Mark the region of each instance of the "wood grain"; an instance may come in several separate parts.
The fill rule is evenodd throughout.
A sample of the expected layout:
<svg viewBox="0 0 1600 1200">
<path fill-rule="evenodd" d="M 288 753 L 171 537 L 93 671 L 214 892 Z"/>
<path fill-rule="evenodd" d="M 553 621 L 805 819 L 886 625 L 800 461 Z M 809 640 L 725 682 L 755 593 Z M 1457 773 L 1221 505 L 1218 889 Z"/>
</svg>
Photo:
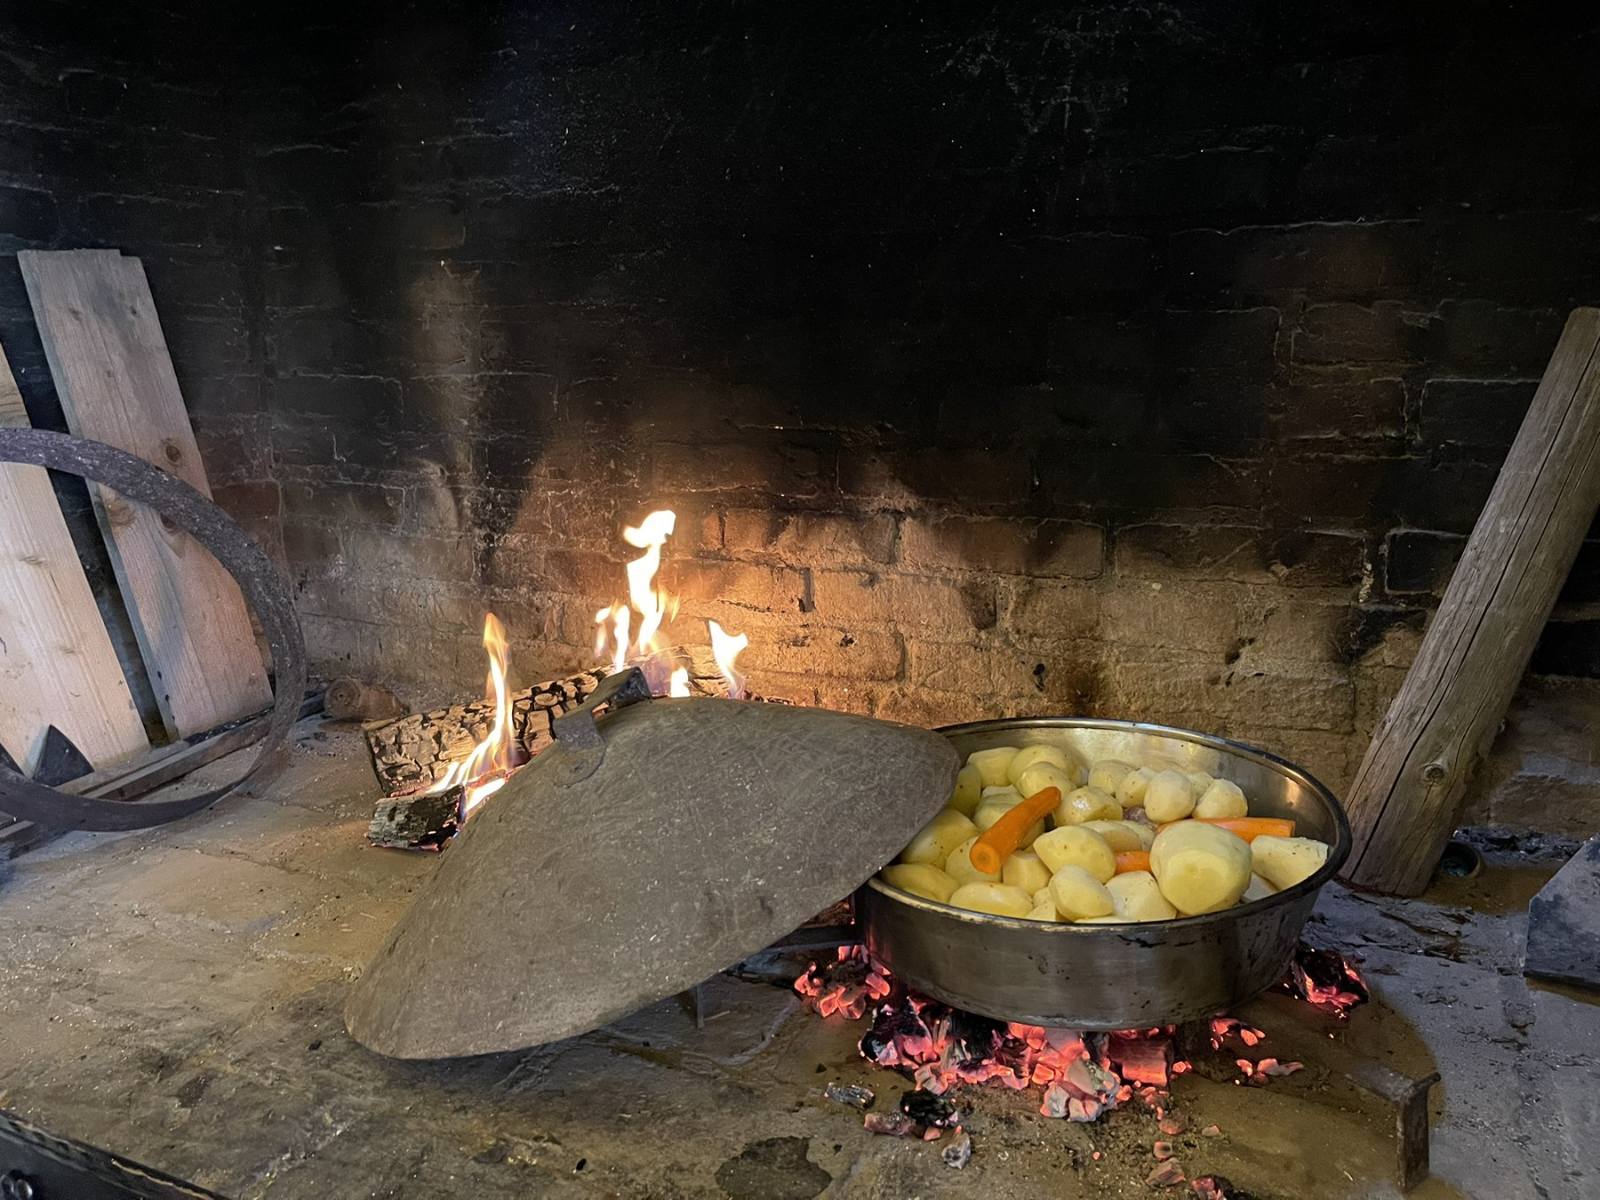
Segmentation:
<svg viewBox="0 0 1600 1200">
<path fill-rule="evenodd" d="M 125 676 L 78 557 L 46 469 L 33 466 L 0 463 L 0 739 L 27 772 L 35 770 L 47 727 L 53 723 L 98 767 L 106 767 L 147 750 L 148 741 Z M 0 426 L 26 426 L 29 422 L 4 353 L 0 350 Z"/>
<path fill-rule="evenodd" d="M 1457 820 L 1465 787 L 1491 744 L 1600 502 L 1600 308 L 1579 308 L 1572 313 L 1524 421 L 1402 687 L 1377 731 L 1351 788 L 1348 807 L 1356 843 L 1344 874 L 1356 886 L 1412 896 L 1426 888 Z"/>
<path fill-rule="evenodd" d="M 141 262 L 111 249 L 51 252 L 23 251 L 17 257 L 71 432 L 133 453 L 211 494 Z M 175 735 L 183 736 L 259 710 L 271 701 L 264 663 L 238 586 L 221 566 L 190 537 L 145 508 L 129 504 L 110 489 L 90 487 L 163 719 Z"/>
</svg>

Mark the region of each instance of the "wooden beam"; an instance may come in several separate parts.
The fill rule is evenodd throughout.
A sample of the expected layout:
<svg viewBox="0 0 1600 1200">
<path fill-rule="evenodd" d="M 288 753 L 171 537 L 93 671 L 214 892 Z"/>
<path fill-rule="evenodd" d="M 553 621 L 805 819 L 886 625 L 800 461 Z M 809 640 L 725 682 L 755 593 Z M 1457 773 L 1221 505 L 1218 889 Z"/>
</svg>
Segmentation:
<svg viewBox="0 0 1600 1200">
<path fill-rule="evenodd" d="M 1572 312 L 1524 421 L 1403 685 L 1377 730 L 1350 790 L 1348 808 L 1356 842 L 1344 875 L 1354 886 L 1416 896 L 1427 886 L 1458 818 L 1465 787 L 1491 744 L 1600 502 L 1600 309 L 1582 307 Z"/>
<path fill-rule="evenodd" d="M 47 728 L 53 723 L 97 766 L 108 765 L 148 750 L 149 742 L 125 676 L 82 567 L 47 471 L 32 465 L 0 463 L 0 741 L 14 752 L 24 772 L 34 772 Z M 0 426 L 25 427 L 30 424 L 4 353 L 0 349 Z"/>
<path fill-rule="evenodd" d="M 70 431 L 133 453 L 210 495 L 208 483 L 141 262 L 113 250 L 19 251 L 18 261 Z M 223 567 L 187 534 L 170 526 L 155 512 L 130 504 L 111 491 L 91 483 L 90 490 L 163 719 L 174 735 L 185 736 L 255 712 L 271 702 L 266 670 L 239 588 Z"/>
</svg>

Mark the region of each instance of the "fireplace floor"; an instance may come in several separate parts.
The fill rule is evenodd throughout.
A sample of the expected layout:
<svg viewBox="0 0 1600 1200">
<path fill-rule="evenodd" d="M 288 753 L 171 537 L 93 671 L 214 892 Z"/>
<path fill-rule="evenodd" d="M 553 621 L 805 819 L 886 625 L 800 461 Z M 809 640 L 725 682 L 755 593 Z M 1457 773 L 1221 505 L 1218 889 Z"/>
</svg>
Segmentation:
<svg viewBox="0 0 1600 1200">
<path fill-rule="evenodd" d="M 438 859 L 365 847 L 374 786 L 358 735 L 310 720 L 296 730 L 292 764 L 258 795 L 164 829 L 127 835 L 72 835 L 15 862 L 0 878 L 0 1104 L 54 1131 L 113 1150 L 234 1197 L 675 1197 L 1148 1196 L 1156 1118 L 1135 1103 L 1091 1126 L 1040 1117 L 1036 1093 L 962 1092 L 975 1151 L 961 1172 L 942 1164 L 940 1146 L 867 1134 L 859 1113 L 822 1099 L 826 1082 L 867 1083 L 886 1109 L 910 1085 L 856 1057 L 857 1026 L 818 1020 L 780 988 L 720 976 L 706 987 L 711 1017 L 700 1031 L 681 1002 L 667 1001 L 598 1033 L 539 1050 L 448 1064 L 406 1064 L 380 1059 L 349 1041 L 338 1016 L 348 985 Z M 1366 899 L 1335 889 L 1320 906 L 1313 935 L 1362 958 L 1375 1000 L 1351 1019 L 1349 1041 L 1408 1075 L 1437 1069 L 1432 1178 L 1413 1196 L 1573 1197 L 1600 1194 L 1600 1106 L 1592 1066 L 1600 1057 L 1600 1008 L 1556 991 L 1529 988 L 1516 969 L 1525 901 L 1551 869 L 1497 867 L 1412 902 Z M 1257 1196 L 1301 1200 L 1392 1195 L 1388 1133 L 1368 1115 L 1332 1107 L 1297 1076 L 1257 1089 L 1185 1075 L 1174 1093 L 1191 1131 L 1173 1140 L 1187 1174 L 1220 1173 Z M 1214 1122 L 1222 1137 L 1195 1136 Z"/>
</svg>

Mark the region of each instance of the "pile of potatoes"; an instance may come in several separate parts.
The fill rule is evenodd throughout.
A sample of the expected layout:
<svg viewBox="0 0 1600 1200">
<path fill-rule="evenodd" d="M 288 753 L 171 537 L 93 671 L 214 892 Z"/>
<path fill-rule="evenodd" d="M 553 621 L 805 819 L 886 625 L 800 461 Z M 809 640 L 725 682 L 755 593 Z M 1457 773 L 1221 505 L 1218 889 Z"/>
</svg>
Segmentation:
<svg viewBox="0 0 1600 1200">
<path fill-rule="evenodd" d="M 1086 765 L 1060 746 L 1031 745 L 1024 748 L 1002 746 L 973 752 L 962 768 L 949 803 L 912 840 L 895 863 L 879 873 L 884 882 L 917 896 L 978 912 L 1044 921 L 1135 923 L 1210 913 L 1274 894 L 1314 874 L 1328 858 L 1329 845 L 1311 838 L 1257 834 L 1249 840 L 1212 821 L 1249 817 L 1249 801 L 1234 782 L 1159 764 L 1140 766 L 1114 759 Z M 969 857 L 974 842 L 1010 808 L 1052 786 L 1062 797 L 1051 815 L 1026 831 L 1018 848 L 1005 859 L 998 874 L 979 872 Z"/>
</svg>

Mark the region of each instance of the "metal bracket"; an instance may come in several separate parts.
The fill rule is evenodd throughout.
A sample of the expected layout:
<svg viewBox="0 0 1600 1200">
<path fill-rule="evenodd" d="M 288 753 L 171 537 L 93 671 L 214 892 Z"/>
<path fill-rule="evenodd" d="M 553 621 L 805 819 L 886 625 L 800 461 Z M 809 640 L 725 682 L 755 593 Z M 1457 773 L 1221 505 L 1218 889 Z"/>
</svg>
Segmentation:
<svg viewBox="0 0 1600 1200">
<path fill-rule="evenodd" d="M 551 721 L 551 732 L 560 753 L 552 755 L 555 787 L 569 786 L 590 777 L 604 760 L 606 747 L 604 738 L 596 719 L 597 711 L 602 705 L 609 705 L 610 712 L 652 698 L 649 685 L 642 671 L 635 666 L 605 677 L 581 705 Z"/>
<path fill-rule="evenodd" d="M 0 1111 L 0 1197 L 4 1200 L 227 1200 L 218 1194 L 89 1145 L 49 1133 L 11 1113 Z"/>
<path fill-rule="evenodd" d="M 196 489 L 134 455 L 108 445 L 55 432 L 25 428 L 0 428 L 0 462 L 34 465 L 75 475 L 116 490 L 123 498 L 145 504 L 191 536 L 229 571 L 260 623 L 269 646 L 275 678 L 274 702 L 256 759 L 238 781 L 185 798 L 146 802 L 119 802 L 66 794 L 28 779 L 0 763 L 0 812 L 47 828 L 122 831 L 149 828 L 198 812 L 242 786 L 272 759 L 297 717 L 305 690 L 306 668 L 303 638 L 288 590 L 274 564 L 229 516 Z"/>
</svg>

